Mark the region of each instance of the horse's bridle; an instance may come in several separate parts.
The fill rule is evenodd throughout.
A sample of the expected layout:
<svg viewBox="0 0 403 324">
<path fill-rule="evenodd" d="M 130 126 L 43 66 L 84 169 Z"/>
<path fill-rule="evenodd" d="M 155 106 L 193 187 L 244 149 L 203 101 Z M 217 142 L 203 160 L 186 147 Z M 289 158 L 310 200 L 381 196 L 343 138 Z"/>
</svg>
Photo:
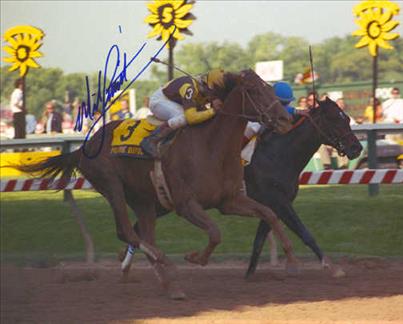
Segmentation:
<svg viewBox="0 0 403 324">
<path fill-rule="evenodd" d="M 350 132 L 345 132 L 343 135 L 339 136 L 335 135 L 334 133 L 330 131 L 330 135 L 326 134 L 323 130 L 310 114 L 308 114 L 307 117 L 308 119 L 312 124 L 322 138 L 323 139 L 336 149 L 339 155 L 341 156 L 345 156 L 346 155 L 345 151 L 344 153 L 345 147 L 342 141 L 344 138 L 350 135 Z M 320 112 L 318 117 L 323 124 L 323 120 L 320 115 L 320 114 Z M 313 108 L 311 109 L 315 109 L 317 108 Z"/>
<path fill-rule="evenodd" d="M 270 115 L 270 111 L 275 104 L 280 102 L 276 99 L 272 102 L 268 108 L 264 107 L 261 105 L 256 103 L 251 96 L 248 91 L 248 90 L 242 87 L 241 91 L 242 97 L 242 113 L 239 114 L 231 113 L 221 110 L 218 111 L 218 113 L 225 115 L 244 118 L 251 121 L 255 121 L 264 124 L 264 117 L 273 127 L 275 123 Z M 251 103 L 254 111 L 257 112 L 257 116 L 255 115 L 249 115 L 245 113 L 245 97 L 247 97 Z"/>
</svg>

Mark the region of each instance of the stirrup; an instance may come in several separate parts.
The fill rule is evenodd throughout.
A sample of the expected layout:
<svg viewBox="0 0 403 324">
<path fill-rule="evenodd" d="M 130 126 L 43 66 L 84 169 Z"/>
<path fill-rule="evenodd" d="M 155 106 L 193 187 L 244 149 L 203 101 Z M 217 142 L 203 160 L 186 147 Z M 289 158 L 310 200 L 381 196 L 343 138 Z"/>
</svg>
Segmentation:
<svg viewBox="0 0 403 324">
<path fill-rule="evenodd" d="M 141 141 L 140 146 L 144 152 L 154 158 L 159 158 L 159 151 L 158 147 L 159 142 L 155 143 L 154 144 L 153 139 L 150 135 L 150 137 L 144 138 L 142 142 Z"/>
</svg>

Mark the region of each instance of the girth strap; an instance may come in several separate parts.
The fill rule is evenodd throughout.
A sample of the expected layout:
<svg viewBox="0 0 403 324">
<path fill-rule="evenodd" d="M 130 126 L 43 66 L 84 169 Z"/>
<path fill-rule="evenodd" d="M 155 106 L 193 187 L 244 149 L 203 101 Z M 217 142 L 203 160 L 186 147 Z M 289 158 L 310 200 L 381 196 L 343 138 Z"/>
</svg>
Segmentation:
<svg viewBox="0 0 403 324">
<path fill-rule="evenodd" d="M 174 210 L 174 206 L 170 192 L 168 187 L 166 181 L 162 168 L 161 160 L 157 159 L 154 162 L 154 170 L 150 172 L 150 177 L 156 191 L 158 199 L 161 204 L 165 209 L 170 210 Z"/>
</svg>

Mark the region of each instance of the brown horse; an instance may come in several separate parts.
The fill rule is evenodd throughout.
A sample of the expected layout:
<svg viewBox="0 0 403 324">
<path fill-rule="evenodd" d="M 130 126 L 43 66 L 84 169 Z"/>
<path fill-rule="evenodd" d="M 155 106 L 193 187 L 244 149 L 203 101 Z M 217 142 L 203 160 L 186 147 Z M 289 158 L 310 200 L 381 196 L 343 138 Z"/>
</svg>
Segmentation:
<svg viewBox="0 0 403 324">
<path fill-rule="evenodd" d="M 190 262 L 205 265 L 214 249 L 222 241 L 219 229 L 204 210 L 215 207 L 223 214 L 234 215 L 253 216 L 270 223 L 283 245 L 290 268 L 295 266 L 296 261 L 293 255 L 291 244 L 271 209 L 258 203 L 240 192 L 244 172 L 240 162 L 241 145 L 244 131 L 248 120 L 258 120 L 282 134 L 291 128 L 290 118 L 280 103 L 276 99 L 273 89 L 265 83 L 251 70 L 240 72 L 238 83 L 231 86 L 225 96 L 224 106 L 215 118 L 205 123 L 183 129 L 178 133 L 174 142 L 161 158 L 162 166 L 175 210 L 177 214 L 207 232 L 209 239 L 207 247 L 203 251 L 187 254 L 186 259 Z M 150 175 L 154 165 L 153 161 L 114 156 L 110 154 L 113 130 L 119 125 L 119 121 L 108 124 L 91 138 L 85 148 L 86 154 L 81 150 L 48 159 L 35 165 L 22 166 L 18 169 L 28 172 L 43 171 L 43 176 L 55 177 L 61 173 L 63 180 L 69 180 L 74 170 L 78 169 L 93 186 L 99 192 L 107 199 L 113 209 L 118 239 L 142 250 L 147 256 L 163 286 L 170 293 L 172 298 L 183 298 L 184 294 L 171 280 L 167 266 L 171 265 L 168 259 L 155 245 L 155 224 L 156 212 L 161 208 Z M 129 220 L 126 203 L 132 208 L 138 218 L 140 238 L 134 231 Z M 103 140 L 104 144 L 97 158 L 88 158 L 96 153 Z"/>
</svg>

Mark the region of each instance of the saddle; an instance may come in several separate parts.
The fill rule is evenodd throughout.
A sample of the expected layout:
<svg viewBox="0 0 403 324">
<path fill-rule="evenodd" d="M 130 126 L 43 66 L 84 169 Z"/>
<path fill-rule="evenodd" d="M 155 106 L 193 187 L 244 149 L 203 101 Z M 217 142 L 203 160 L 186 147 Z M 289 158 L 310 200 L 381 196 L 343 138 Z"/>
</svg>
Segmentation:
<svg viewBox="0 0 403 324">
<path fill-rule="evenodd" d="M 152 157 L 145 153 L 140 146 L 140 144 L 144 138 L 150 135 L 157 127 L 164 122 L 152 115 L 140 120 L 131 119 L 127 119 L 121 122 L 113 131 L 111 147 L 111 154 L 114 155 L 143 159 L 152 159 Z M 166 140 L 162 142 L 164 146 L 172 142 L 170 137 Z"/>
<path fill-rule="evenodd" d="M 164 122 L 152 115 L 144 119 L 140 120 L 128 119 L 123 121 L 114 129 L 112 138 L 111 151 L 113 155 L 130 157 L 140 159 L 148 159 L 152 161 L 153 157 L 145 153 L 140 146 L 141 141 L 152 133 L 157 127 Z M 164 208 L 168 210 L 173 210 L 174 208 L 169 190 L 165 178 L 162 168 L 161 160 L 156 159 L 154 162 L 154 170 L 150 172 L 150 177 L 155 188 L 159 201 Z M 173 134 L 173 135 L 162 142 L 160 149 L 164 151 L 171 145 L 175 137 L 176 133 Z"/>
</svg>

